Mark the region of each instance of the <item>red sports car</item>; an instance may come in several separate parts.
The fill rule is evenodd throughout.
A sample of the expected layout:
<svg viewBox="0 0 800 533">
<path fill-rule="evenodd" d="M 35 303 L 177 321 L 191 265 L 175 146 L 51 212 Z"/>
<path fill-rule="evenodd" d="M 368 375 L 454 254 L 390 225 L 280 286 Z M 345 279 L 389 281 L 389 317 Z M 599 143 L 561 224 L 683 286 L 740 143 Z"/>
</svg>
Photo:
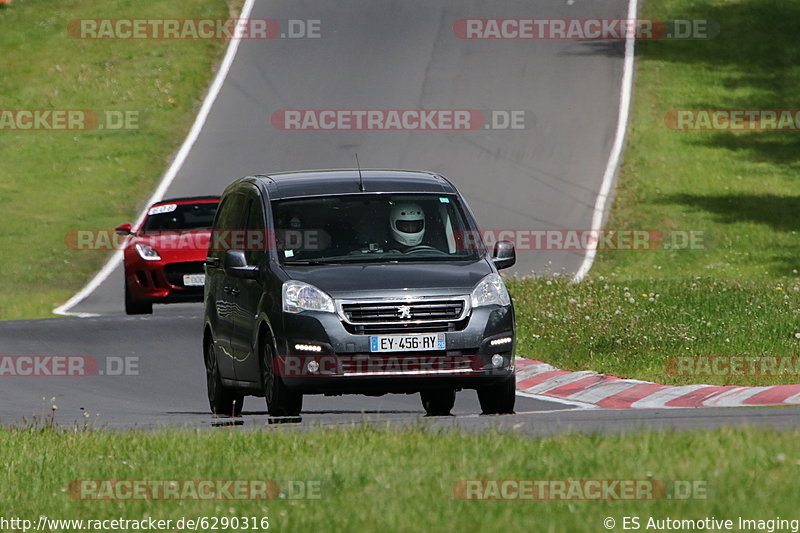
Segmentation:
<svg viewBox="0 0 800 533">
<path fill-rule="evenodd" d="M 124 250 L 125 288 L 125 308 L 127 314 L 151 314 L 153 303 L 202 302 L 205 277 L 204 270 L 204 261 L 207 255 L 212 226 L 219 201 L 217 196 L 187 198 L 176 198 L 157 202 L 150 207 L 140 227 L 134 232 L 130 224 L 122 224 L 115 229 L 117 234 L 130 236 L 126 242 Z"/>
</svg>

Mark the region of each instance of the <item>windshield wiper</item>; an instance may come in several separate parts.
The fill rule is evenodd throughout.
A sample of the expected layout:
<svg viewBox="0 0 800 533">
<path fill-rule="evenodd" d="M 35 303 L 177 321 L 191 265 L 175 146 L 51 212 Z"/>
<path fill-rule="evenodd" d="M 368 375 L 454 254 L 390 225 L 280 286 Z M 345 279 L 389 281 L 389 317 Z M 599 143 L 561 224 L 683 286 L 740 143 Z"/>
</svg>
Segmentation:
<svg viewBox="0 0 800 533">
<path fill-rule="evenodd" d="M 317 260 L 295 260 L 291 261 L 284 261 L 283 264 L 284 266 L 301 265 L 301 266 L 316 265 L 329 264 L 329 261 Z"/>
</svg>

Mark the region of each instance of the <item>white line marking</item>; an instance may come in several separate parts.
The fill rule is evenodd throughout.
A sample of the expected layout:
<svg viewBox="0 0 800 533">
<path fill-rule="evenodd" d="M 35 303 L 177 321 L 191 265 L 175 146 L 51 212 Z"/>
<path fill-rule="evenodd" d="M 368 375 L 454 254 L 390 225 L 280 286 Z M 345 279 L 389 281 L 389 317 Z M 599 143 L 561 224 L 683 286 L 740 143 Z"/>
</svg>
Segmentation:
<svg viewBox="0 0 800 533">
<path fill-rule="evenodd" d="M 598 405 L 587 404 L 582 402 L 566 400 L 562 398 L 550 396 L 535 394 L 520 390 L 517 390 L 515 395 L 538 400 L 568 405 L 584 409 L 598 409 Z M 521 412 L 516 414 L 522 414 Z"/>
<path fill-rule="evenodd" d="M 190 131 L 176 157 L 139 215 L 134 227 L 138 226 L 144 218 L 147 209 L 154 203 L 161 200 L 181 168 L 204 126 L 211 109 L 223 85 L 237 52 L 241 39 L 236 37 L 244 29 L 237 27 L 237 33 L 231 41 L 219 69 Z M 116 250 L 99 272 L 77 293 L 65 303 L 53 310 L 53 314 L 68 316 L 89 317 L 98 315 L 90 313 L 70 313 L 70 309 L 82 301 L 98 288 L 122 262 L 123 254 L 122 250 Z M 249 18 L 255 0 L 246 0 L 239 18 Z"/>
<path fill-rule="evenodd" d="M 658 408 L 669 409 L 674 407 L 664 405 L 668 402 L 685 396 L 697 390 L 709 387 L 709 385 L 704 385 L 675 386 L 667 386 L 667 388 L 657 391 L 642 398 L 631 404 L 630 408 L 634 409 L 643 408 Z"/>
<path fill-rule="evenodd" d="M 732 389 L 722 392 L 703 401 L 702 405 L 710 407 L 725 407 L 744 406 L 745 401 L 755 395 L 764 391 L 773 388 L 770 386 L 763 386 L 759 387 L 743 387 Z"/>
<path fill-rule="evenodd" d="M 601 232 L 606 205 L 611 191 L 622 154 L 629 115 L 633 82 L 635 36 L 627 36 L 625 46 L 625 53 L 618 121 L 615 139 L 603 178 L 602 184 L 595 203 L 591 226 L 593 232 Z M 597 250 L 597 239 L 590 241 L 586 255 L 580 267 L 573 277 L 573 282 L 580 282 L 588 273 L 593 263 Z M 636 20 L 638 8 L 636 0 L 629 0 L 627 20 Z"/>
<path fill-rule="evenodd" d="M 781 403 L 786 404 L 792 404 L 790 405 L 800 404 L 800 393 L 798 393 L 787 398 Z"/>
<path fill-rule="evenodd" d="M 547 392 L 566 385 L 597 375 L 596 373 L 589 371 L 582 371 L 580 372 L 573 372 L 548 379 L 536 385 L 523 389 L 527 392 L 534 394 L 543 394 Z"/>
<path fill-rule="evenodd" d="M 638 385 L 637 383 L 619 380 L 621 381 L 611 381 L 590 386 L 586 389 L 568 396 L 568 399 L 575 401 L 580 401 L 593 404 L 597 404 L 601 401 L 615 395 L 626 391 Z"/>
</svg>

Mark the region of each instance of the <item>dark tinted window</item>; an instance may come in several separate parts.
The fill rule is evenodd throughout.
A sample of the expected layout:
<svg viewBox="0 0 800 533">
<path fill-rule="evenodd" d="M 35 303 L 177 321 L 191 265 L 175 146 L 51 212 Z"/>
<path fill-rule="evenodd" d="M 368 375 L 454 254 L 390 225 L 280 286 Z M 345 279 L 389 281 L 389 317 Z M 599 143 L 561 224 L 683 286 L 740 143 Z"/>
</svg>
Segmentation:
<svg viewBox="0 0 800 533">
<path fill-rule="evenodd" d="M 250 201 L 246 230 L 246 251 L 245 253 L 248 264 L 253 265 L 258 264 L 266 248 L 266 235 L 262 205 L 259 197 L 254 196 Z"/>
<path fill-rule="evenodd" d="M 187 204 L 174 204 L 166 203 L 151 207 L 145 220 L 141 231 L 146 232 L 180 231 L 211 229 L 214 219 L 218 204 L 217 202 L 200 202 Z"/>
<path fill-rule="evenodd" d="M 230 231 L 242 228 L 244 221 L 245 196 L 239 193 L 235 193 L 224 198 L 221 204 L 219 214 L 215 223 L 215 231 L 212 237 L 212 246 L 215 251 L 225 251 L 230 249 L 232 240 Z"/>
<path fill-rule="evenodd" d="M 472 238 L 477 229 L 469 227 L 462 207 L 457 196 L 430 194 L 364 194 L 280 200 L 273 203 L 276 245 L 279 259 L 286 264 L 308 262 L 371 262 L 423 260 L 427 261 L 463 259 L 477 259 L 482 252 L 479 246 L 465 245 L 465 236 Z"/>
</svg>

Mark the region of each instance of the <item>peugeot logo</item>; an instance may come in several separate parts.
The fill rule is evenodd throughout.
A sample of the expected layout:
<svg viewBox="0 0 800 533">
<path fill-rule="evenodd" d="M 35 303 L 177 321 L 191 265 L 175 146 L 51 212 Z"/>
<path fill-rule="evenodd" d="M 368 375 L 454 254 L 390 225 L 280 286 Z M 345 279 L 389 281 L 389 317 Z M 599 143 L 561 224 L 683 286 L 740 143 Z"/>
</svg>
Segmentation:
<svg viewBox="0 0 800 533">
<path fill-rule="evenodd" d="M 405 305 L 397 307 L 397 311 L 398 317 L 402 319 L 409 319 L 412 317 L 411 308 L 410 306 Z"/>
</svg>

